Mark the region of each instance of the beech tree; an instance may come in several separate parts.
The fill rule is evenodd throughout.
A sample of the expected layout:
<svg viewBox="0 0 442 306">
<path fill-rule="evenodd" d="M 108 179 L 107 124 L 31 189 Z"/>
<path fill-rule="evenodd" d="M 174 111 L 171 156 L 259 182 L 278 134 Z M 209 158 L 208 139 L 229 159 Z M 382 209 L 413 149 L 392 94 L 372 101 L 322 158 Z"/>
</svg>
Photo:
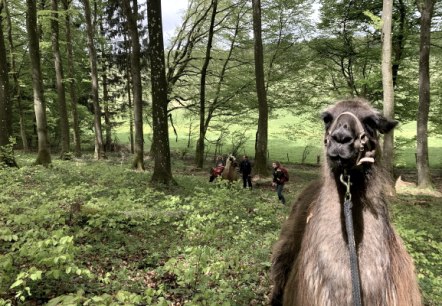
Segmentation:
<svg viewBox="0 0 442 306">
<path fill-rule="evenodd" d="M 62 62 L 62 58 L 60 53 L 59 40 L 59 25 L 58 2 L 57 0 L 51 0 L 52 14 L 51 22 L 52 36 L 52 49 L 54 58 L 54 62 L 56 79 L 56 86 L 57 96 L 59 115 L 59 123 L 61 142 L 61 157 L 64 158 L 66 153 L 70 152 L 70 146 L 69 123 L 67 110 L 66 99 L 64 84 L 64 75 Z"/>
<path fill-rule="evenodd" d="M 34 102 L 34 108 L 37 128 L 38 144 L 38 154 L 35 163 L 40 165 L 47 166 L 51 163 L 51 157 L 49 149 L 49 145 L 47 129 L 46 108 L 43 92 L 43 85 L 41 69 L 40 56 L 39 39 L 37 23 L 37 14 L 36 1 L 32 0 L 27 0 L 27 16 L 26 20 L 29 43 L 29 51 L 32 73 L 32 78 Z"/>
<path fill-rule="evenodd" d="M 73 46 L 71 26 L 71 19 L 70 15 L 68 11 L 72 4 L 72 0 L 62 0 L 63 7 L 65 14 L 65 18 L 67 58 L 67 69 L 68 89 L 71 102 L 72 126 L 73 127 L 74 153 L 76 157 L 81 157 L 81 144 L 79 122 L 77 103 L 78 103 L 77 88 L 76 77 L 75 73 L 74 60 Z"/>
<path fill-rule="evenodd" d="M 10 91 L 11 105 L 12 106 L 12 101 L 16 101 L 18 111 L 20 132 L 22 143 L 23 150 L 28 153 L 29 147 L 28 143 L 27 134 L 25 126 L 25 118 L 23 113 L 22 100 L 22 92 L 20 87 L 19 74 L 17 70 L 16 57 L 16 52 L 19 50 L 16 50 L 14 39 L 13 40 L 11 15 L 8 6 L 8 1 L 3 1 L 6 16 L 7 24 L 7 34 L 10 51 L 10 72 L 8 72 L 12 75 L 13 83 L 12 90 Z M 11 121 L 13 119 L 12 113 L 7 114 Z M 12 107 L 7 110 L 12 112 Z"/>
<path fill-rule="evenodd" d="M 418 8 L 421 14 L 420 25 L 420 37 L 419 60 L 419 101 L 417 117 L 417 162 L 418 184 L 418 188 L 430 188 L 432 187 L 429 163 L 428 150 L 428 122 L 430 106 L 430 51 L 431 23 L 435 1 L 437 0 L 418 0 L 417 3 Z"/>
<path fill-rule="evenodd" d="M 152 105 L 153 141 L 152 147 L 154 159 L 154 169 L 151 180 L 153 183 L 170 184 L 175 184 L 172 174 L 171 168 L 167 110 L 168 103 L 167 98 L 167 84 L 165 72 L 165 62 L 162 24 L 161 7 L 161 0 L 150 0 L 147 4 L 148 27 L 150 47 L 151 77 Z"/>
<path fill-rule="evenodd" d="M 257 90 L 258 106 L 259 115 L 258 122 L 258 127 L 256 135 L 255 158 L 254 170 L 256 174 L 265 176 L 268 175 L 267 162 L 268 123 L 268 108 L 264 75 L 264 65 L 262 40 L 261 31 L 262 33 L 261 20 L 261 0 L 252 0 L 253 14 L 253 29 L 255 42 L 254 46 L 255 62 L 256 92 Z"/>
<path fill-rule="evenodd" d="M 140 170 L 144 170 L 144 148 L 143 125 L 142 88 L 140 66 L 140 45 L 137 25 L 138 15 L 138 5 L 136 0 L 132 0 L 132 9 L 131 6 L 130 1 L 123 1 L 121 5 L 122 5 L 123 12 L 127 20 L 127 26 L 130 38 L 131 48 L 130 58 L 131 66 L 131 77 L 133 94 L 134 116 L 135 138 L 134 145 L 134 151 L 135 155 L 132 166 L 136 169 Z"/>
<path fill-rule="evenodd" d="M 383 110 L 386 117 L 390 119 L 394 118 L 394 90 L 393 85 L 392 62 L 392 18 L 393 0 L 383 0 L 382 23 L 382 72 L 383 94 Z M 383 152 L 384 162 L 387 169 L 391 174 L 393 173 L 394 151 L 394 134 L 392 129 L 391 131 L 385 134 L 384 137 Z"/>
<path fill-rule="evenodd" d="M 83 0 L 85 15 L 88 41 L 89 61 L 91 69 L 91 76 L 92 86 L 91 88 L 92 92 L 92 96 L 94 111 L 94 121 L 95 143 L 95 158 L 98 159 L 106 158 L 104 149 L 102 132 L 101 115 L 101 108 L 99 102 L 98 76 L 97 65 L 97 56 L 95 47 L 94 32 L 94 27 L 92 23 L 91 10 L 89 0 Z"/>
<path fill-rule="evenodd" d="M 11 117 L 12 113 L 11 109 L 11 105 L 9 85 L 9 72 L 6 54 L 5 42 L 3 28 L 3 19 L 4 5 L 3 1 L 0 1 L 0 163 L 5 162 L 6 157 L 3 153 L 3 147 L 9 144 L 9 139 L 12 134 Z"/>
<path fill-rule="evenodd" d="M 205 133 L 206 134 L 205 122 L 206 116 L 206 82 L 208 67 L 210 63 L 213 37 L 214 35 L 215 19 L 217 12 L 218 0 L 211 0 L 211 7 L 212 13 L 211 15 L 208 33 L 206 49 L 205 56 L 203 64 L 201 71 L 200 80 L 199 112 L 200 116 L 199 137 L 197 143 L 195 158 L 197 167 L 201 168 L 203 167 L 204 159 Z"/>
</svg>

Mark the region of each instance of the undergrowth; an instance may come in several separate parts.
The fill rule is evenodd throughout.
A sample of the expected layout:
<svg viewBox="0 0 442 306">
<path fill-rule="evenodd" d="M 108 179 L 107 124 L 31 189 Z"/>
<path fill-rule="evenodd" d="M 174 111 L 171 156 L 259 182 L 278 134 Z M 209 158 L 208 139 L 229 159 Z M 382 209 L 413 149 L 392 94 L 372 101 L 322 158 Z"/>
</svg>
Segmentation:
<svg viewBox="0 0 442 306">
<path fill-rule="evenodd" d="M 3 187 L 0 198 L 0 305 L 32 303 L 54 305 L 80 304 L 84 305 L 111 304 L 149 304 L 167 305 L 173 302 L 189 305 L 228 305 L 265 304 L 270 286 L 268 276 L 271 244 L 277 239 L 281 219 L 288 211 L 277 202 L 275 195 L 267 192 L 243 190 L 238 183 L 231 186 L 223 183 L 209 184 L 206 176 L 175 175 L 179 186 L 158 191 L 149 187 L 150 172 L 141 173 L 128 170 L 127 166 L 112 162 L 54 161 L 52 168 L 26 166 L 28 161 L 20 160 L 22 167 L 0 172 L 0 183 Z"/>
<path fill-rule="evenodd" d="M 208 184 L 208 175 L 192 173 L 173 174 L 179 186 L 160 189 L 149 186 L 150 172 L 137 172 L 129 170 L 127 164 L 112 160 L 97 162 L 88 160 L 54 161 L 52 167 L 31 166 L 33 156 L 18 156 L 21 168 L 0 170 L 0 280 L 0 305 L 30 304 L 69 305 L 260 305 L 269 304 L 268 295 L 271 287 L 269 277 L 271 247 L 278 237 L 281 225 L 289 210 L 278 203 L 275 193 L 270 189 L 243 190 L 239 183 L 231 185 L 221 182 Z M 441 304 L 441 235 L 438 226 L 442 210 L 434 198 L 424 199 L 428 205 L 420 205 L 421 198 L 398 197 L 394 205 L 394 221 L 418 267 L 420 283 L 427 305 Z M 292 190 L 287 189 L 288 197 L 292 198 L 308 182 L 306 178 L 316 177 L 317 168 L 299 170 L 293 177 Z"/>
</svg>

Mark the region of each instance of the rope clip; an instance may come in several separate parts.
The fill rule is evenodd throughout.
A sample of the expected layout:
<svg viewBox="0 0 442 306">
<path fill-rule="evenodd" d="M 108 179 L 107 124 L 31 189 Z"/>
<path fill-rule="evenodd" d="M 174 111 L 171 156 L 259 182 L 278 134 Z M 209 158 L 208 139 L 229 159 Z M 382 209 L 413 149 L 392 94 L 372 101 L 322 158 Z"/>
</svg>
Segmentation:
<svg viewBox="0 0 442 306">
<path fill-rule="evenodd" d="M 340 179 L 341 183 L 345 186 L 346 186 L 345 201 L 350 201 L 351 199 L 351 195 L 350 188 L 351 184 L 350 179 L 350 175 L 342 174 L 341 173 Z M 346 183 L 345 178 L 347 178 L 347 182 Z"/>
</svg>

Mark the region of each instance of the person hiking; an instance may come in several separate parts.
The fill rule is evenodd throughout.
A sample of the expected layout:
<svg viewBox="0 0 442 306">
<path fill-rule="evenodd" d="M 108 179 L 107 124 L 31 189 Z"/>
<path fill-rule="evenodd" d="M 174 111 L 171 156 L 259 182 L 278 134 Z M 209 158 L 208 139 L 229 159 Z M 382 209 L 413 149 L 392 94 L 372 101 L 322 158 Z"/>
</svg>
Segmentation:
<svg viewBox="0 0 442 306">
<path fill-rule="evenodd" d="M 251 189 L 252 187 L 251 176 L 252 166 L 250 161 L 249 160 L 247 155 L 243 155 L 243 160 L 241 161 L 239 170 L 242 175 L 243 183 L 243 188 L 247 188 L 247 187 Z"/>
<path fill-rule="evenodd" d="M 286 202 L 285 198 L 282 193 L 285 182 L 288 181 L 288 174 L 286 169 L 282 167 L 282 165 L 277 161 L 276 161 L 272 163 L 273 171 L 273 179 L 272 186 L 274 186 L 277 193 L 279 199 L 284 206 Z"/>
<path fill-rule="evenodd" d="M 216 160 L 216 163 L 214 168 L 211 168 L 209 180 L 209 182 L 213 182 L 218 176 L 220 176 L 223 171 L 225 167 L 224 162 L 222 156 L 218 156 Z"/>
</svg>

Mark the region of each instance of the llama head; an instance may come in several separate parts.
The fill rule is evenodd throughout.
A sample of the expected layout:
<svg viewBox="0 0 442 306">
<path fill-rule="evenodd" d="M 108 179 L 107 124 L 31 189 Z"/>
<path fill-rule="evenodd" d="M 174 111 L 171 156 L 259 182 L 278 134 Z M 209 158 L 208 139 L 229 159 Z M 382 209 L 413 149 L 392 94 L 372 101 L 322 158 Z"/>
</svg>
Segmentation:
<svg viewBox="0 0 442 306">
<path fill-rule="evenodd" d="M 227 165 L 231 166 L 236 167 L 238 164 L 236 159 L 234 155 L 230 154 L 227 159 L 226 162 L 226 167 Z"/>
<path fill-rule="evenodd" d="M 397 121 L 391 120 L 386 118 L 378 111 L 372 108 L 366 100 L 359 99 L 341 101 L 327 109 L 322 115 L 325 125 L 325 138 L 326 154 L 328 162 L 331 168 L 338 171 L 346 170 L 350 170 L 362 164 L 371 164 L 375 162 L 376 152 L 380 150 L 378 139 L 378 133 L 387 133 L 397 125 Z"/>
</svg>

